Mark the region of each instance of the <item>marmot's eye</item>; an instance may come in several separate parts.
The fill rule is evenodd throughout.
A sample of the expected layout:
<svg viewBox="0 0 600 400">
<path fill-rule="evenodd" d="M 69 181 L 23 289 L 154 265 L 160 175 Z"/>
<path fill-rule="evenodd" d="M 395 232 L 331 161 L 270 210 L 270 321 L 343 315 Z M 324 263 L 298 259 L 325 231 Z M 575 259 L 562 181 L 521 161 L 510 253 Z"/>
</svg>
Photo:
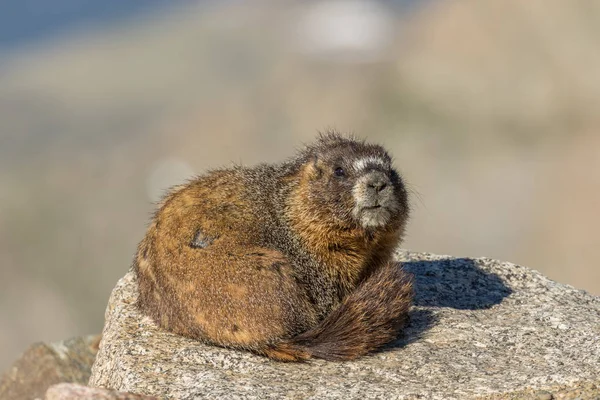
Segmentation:
<svg viewBox="0 0 600 400">
<path fill-rule="evenodd" d="M 345 175 L 345 172 L 343 168 L 339 167 L 337 168 L 336 168 L 334 172 L 335 176 L 336 176 L 340 177 Z"/>
</svg>

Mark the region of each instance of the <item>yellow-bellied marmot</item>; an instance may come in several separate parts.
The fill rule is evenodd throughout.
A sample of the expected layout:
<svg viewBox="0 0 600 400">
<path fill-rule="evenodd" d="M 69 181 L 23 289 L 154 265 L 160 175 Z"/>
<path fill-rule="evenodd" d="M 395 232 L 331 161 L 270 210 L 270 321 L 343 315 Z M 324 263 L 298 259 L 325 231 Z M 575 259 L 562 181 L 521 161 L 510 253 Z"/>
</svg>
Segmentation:
<svg viewBox="0 0 600 400">
<path fill-rule="evenodd" d="M 406 190 L 401 177 L 392 167 L 390 157 L 382 147 L 330 132 L 320 135 L 314 144 L 307 146 L 290 160 L 277 164 L 214 170 L 172 190 L 162 202 L 133 260 L 140 288 L 139 307 L 164 329 L 211 344 L 249 350 L 281 361 L 299 361 L 314 357 L 330 360 L 347 360 L 363 355 L 395 339 L 405 322 L 413 295 L 411 279 L 391 257 L 403 234 L 409 211 Z"/>
</svg>

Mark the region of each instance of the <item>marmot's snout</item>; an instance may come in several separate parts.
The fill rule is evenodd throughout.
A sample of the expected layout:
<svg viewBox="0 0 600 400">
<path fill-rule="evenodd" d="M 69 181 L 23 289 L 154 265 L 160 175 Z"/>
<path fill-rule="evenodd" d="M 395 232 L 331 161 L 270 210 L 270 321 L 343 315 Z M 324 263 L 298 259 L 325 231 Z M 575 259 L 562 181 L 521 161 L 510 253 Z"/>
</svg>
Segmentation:
<svg viewBox="0 0 600 400">
<path fill-rule="evenodd" d="M 360 177 L 356 182 L 353 189 L 353 194 L 355 202 L 355 206 L 353 210 L 353 215 L 360 223 L 364 228 L 372 228 L 381 227 L 387 224 L 390 220 L 393 214 L 399 210 L 400 206 L 400 201 L 396 197 L 396 193 L 391 180 L 387 173 L 379 170 L 372 170 Z"/>
<path fill-rule="evenodd" d="M 382 190 L 386 189 L 391 183 L 390 179 L 382 172 L 371 172 L 366 176 L 365 183 L 367 191 L 374 195 L 375 198 L 380 194 Z"/>
</svg>

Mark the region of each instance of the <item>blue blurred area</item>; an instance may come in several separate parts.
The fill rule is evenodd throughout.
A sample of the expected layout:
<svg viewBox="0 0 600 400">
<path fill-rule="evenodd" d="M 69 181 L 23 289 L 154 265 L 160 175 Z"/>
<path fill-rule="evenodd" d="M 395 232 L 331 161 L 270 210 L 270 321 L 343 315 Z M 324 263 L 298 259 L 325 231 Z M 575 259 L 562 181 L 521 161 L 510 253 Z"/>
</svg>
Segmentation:
<svg viewBox="0 0 600 400">
<path fill-rule="evenodd" d="M 107 22 L 132 16 L 136 13 L 154 11 L 158 8 L 186 2 L 186 0 L 108 0 L 101 1 L 92 0 L 15 0 L 11 1 L 0 2 L 0 49 L 9 49 L 62 33 L 78 26 Z"/>
<path fill-rule="evenodd" d="M 134 16 L 140 13 L 152 13 L 163 7 L 172 7 L 180 4 L 191 3 L 191 0 L 106 0 L 102 1 L 90 0 L 14 0 L 0 2 L 0 50 L 10 50 L 21 45 L 45 39 L 83 25 L 100 24 Z M 425 1 L 418 2 L 414 0 L 386 0 L 380 2 L 389 5 L 391 10 L 404 11 Z M 195 0 L 196 3 L 213 3 L 221 5 L 232 0 Z"/>
</svg>

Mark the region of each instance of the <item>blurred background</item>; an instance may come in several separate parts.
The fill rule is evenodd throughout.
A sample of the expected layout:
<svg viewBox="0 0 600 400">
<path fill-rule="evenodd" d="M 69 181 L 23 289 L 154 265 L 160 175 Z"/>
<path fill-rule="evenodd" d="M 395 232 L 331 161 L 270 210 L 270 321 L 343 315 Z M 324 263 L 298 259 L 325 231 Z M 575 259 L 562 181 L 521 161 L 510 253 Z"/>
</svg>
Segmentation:
<svg viewBox="0 0 600 400">
<path fill-rule="evenodd" d="M 305 1 L 80 0 L 27 0 L 2 3 L 0 11 L 0 371 L 33 341 L 51 341 L 101 331 L 107 299 L 117 280 L 124 275 L 156 201 L 165 188 L 209 167 L 280 160 L 330 126 L 385 144 L 413 190 L 413 216 L 403 248 L 459 256 L 486 256 L 519 263 L 541 271 L 551 278 L 600 295 L 600 270 L 598 266 L 600 212 L 600 2 L 593 0 L 537 0 Z"/>
</svg>

